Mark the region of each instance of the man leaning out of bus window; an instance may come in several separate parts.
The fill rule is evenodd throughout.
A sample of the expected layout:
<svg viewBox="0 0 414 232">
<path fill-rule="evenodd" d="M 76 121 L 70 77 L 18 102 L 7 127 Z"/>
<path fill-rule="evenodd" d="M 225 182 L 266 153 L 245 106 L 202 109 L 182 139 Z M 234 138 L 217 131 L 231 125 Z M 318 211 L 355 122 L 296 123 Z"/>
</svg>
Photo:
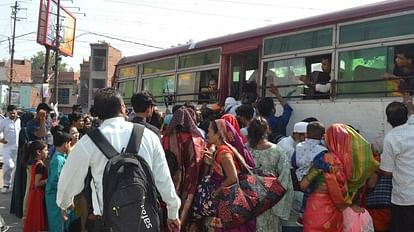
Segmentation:
<svg viewBox="0 0 414 232">
<path fill-rule="evenodd" d="M 386 79 L 398 79 L 399 81 L 399 91 L 404 92 L 408 92 L 411 96 L 414 92 L 414 76 L 413 57 L 412 53 L 408 52 L 408 50 L 406 49 L 402 49 L 399 51 L 397 51 L 395 61 L 395 65 L 394 69 L 393 74 L 389 73 L 386 73 L 382 76 Z"/>
<path fill-rule="evenodd" d="M 321 64 L 322 72 L 318 71 L 316 71 L 312 72 L 310 77 L 303 75 L 300 76 L 299 79 L 306 84 L 309 88 L 309 90 L 305 92 L 307 98 L 316 99 L 320 99 L 329 98 L 329 94 L 331 87 L 331 82 L 330 84 L 331 76 L 330 77 L 331 69 L 331 63 L 330 58 L 327 56 L 321 58 Z"/>
</svg>

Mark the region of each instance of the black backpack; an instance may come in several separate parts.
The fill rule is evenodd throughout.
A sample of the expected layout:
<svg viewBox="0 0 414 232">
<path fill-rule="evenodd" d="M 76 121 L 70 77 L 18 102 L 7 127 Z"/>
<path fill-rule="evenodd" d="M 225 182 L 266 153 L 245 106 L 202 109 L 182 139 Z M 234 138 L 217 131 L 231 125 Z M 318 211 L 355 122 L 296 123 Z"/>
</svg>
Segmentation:
<svg viewBox="0 0 414 232">
<path fill-rule="evenodd" d="M 105 231 L 123 232 L 124 231 L 146 231 L 151 232 L 156 231 L 160 231 L 159 210 L 159 203 L 157 199 L 157 192 L 154 179 L 151 171 L 146 161 L 137 154 L 142 140 L 143 132 L 145 127 L 135 123 L 126 150 L 118 153 L 98 129 L 92 130 L 88 135 L 105 156 L 109 159 L 105 167 L 103 177 L 103 208 L 102 215 Z"/>
</svg>

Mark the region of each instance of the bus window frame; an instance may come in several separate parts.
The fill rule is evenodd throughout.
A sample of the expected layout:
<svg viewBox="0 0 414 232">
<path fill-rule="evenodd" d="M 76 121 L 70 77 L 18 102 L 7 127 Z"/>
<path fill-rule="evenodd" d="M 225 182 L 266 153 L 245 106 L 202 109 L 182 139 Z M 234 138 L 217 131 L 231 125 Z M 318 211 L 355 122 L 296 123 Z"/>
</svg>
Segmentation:
<svg viewBox="0 0 414 232">
<path fill-rule="evenodd" d="M 175 83 L 178 88 L 179 75 L 192 72 L 199 72 L 212 70 L 217 69 L 218 71 L 217 84 L 218 94 L 220 94 L 221 80 L 221 74 L 220 69 L 221 71 L 221 66 L 216 64 L 212 65 L 198 66 L 195 66 L 198 68 L 191 68 L 181 69 L 180 71 L 176 72 L 176 81 Z M 180 93 L 176 87 L 175 95 L 176 97 L 188 95 L 195 95 L 200 93 Z M 221 62 L 221 58 L 220 56 L 220 60 Z M 177 102 L 179 102 L 178 99 Z"/>
<path fill-rule="evenodd" d="M 117 71 L 118 83 L 121 79 L 122 80 L 130 78 L 136 78 L 136 79 L 140 76 L 139 69 L 139 65 L 135 63 L 136 64 L 121 65 L 117 67 Z M 132 67 L 136 69 L 136 76 L 134 77 L 120 77 L 120 75 L 121 69 L 126 68 L 132 68 Z"/>
<path fill-rule="evenodd" d="M 170 72 L 174 71 L 174 73 L 177 69 L 177 67 L 178 55 L 175 55 L 171 56 L 160 58 L 150 60 L 142 61 L 144 62 L 139 62 L 140 66 L 141 66 L 141 70 L 140 75 L 145 76 L 150 76 L 161 73 Z M 174 58 L 174 68 L 172 70 L 168 70 L 160 72 L 156 72 L 147 74 L 144 74 L 144 65 L 146 64 L 155 62 L 170 59 L 171 59 Z"/>
<path fill-rule="evenodd" d="M 216 65 L 220 65 L 221 63 L 221 59 L 223 54 L 222 51 L 222 47 L 220 46 L 216 47 L 210 48 L 200 50 L 192 51 L 185 53 L 176 55 L 176 65 L 175 67 L 177 72 L 181 71 L 182 70 L 192 69 L 207 66 Z M 182 68 L 179 68 L 179 65 L 180 57 L 197 54 L 199 53 L 203 53 L 211 51 L 215 51 L 213 50 L 218 50 L 219 52 L 219 62 L 217 63 L 207 64 L 195 66 Z"/>
<path fill-rule="evenodd" d="M 143 86 L 144 88 L 144 81 L 148 79 L 156 78 L 162 76 L 174 76 L 174 90 L 172 94 L 173 95 L 175 96 L 177 92 L 177 76 L 176 72 L 172 72 L 170 71 L 168 72 L 159 73 L 155 74 L 142 76 L 141 79 L 140 84 L 141 86 L 139 87 L 140 91 L 144 91 Z M 158 97 L 162 97 L 160 96 L 152 96 L 156 98 Z M 149 92 L 152 94 L 150 91 Z"/>
<path fill-rule="evenodd" d="M 298 52 L 294 54 L 284 55 L 285 56 L 272 57 L 268 57 L 264 59 L 261 60 L 260 77 L 259 94 L 265 96 L 265 91 L 264 74 L 264 64 L 267 62 L 280 61 L 290 59 L 299 58 L 303 58 L 310 57 L 314 56 L 330 54 L 331 56 L 331 81 L 337 79 L 337 76 L 335 74 L 337 59 L 337 58 L 334 47 L 329 49 L 324 50 L 318 49 L 314 49 L 314 51 L 310 52 Z M 323 100 L 328 100 L 326 99 L 306 99 L 306 101 Z M 296 101 L 298 97 L 294 97 L 293 100 Z M 291 100 L 288 98 L 286 98 L 287 101 Z M 329 92 L 332 93 L 332 90 Z"/>
<path fill-rule="evenodd" d="M 369 43 L 357 46 L 349 47 L 349 46 L 341 48 L 337 48 L 335 52 L 335 57 L 337 57 L 337 59 L 335 63 L 335 67 L 341 65 L 337 62 L 339 62 L 339 53 L 342 52 L 346 52 L 360 50 L 375 48 L 395 46 L 398 46 L 410 44 L 414 44 L 414 38 L 410 39 L 409 39 L 394 41 L 382 42 L 374 43 Z M 342 97 L 341 95 L 340 99 L 353 99 L 356 98 L 349 95 L 350 94 L 346 94 Z M 335 70 L 335 78 L 338 77 L 339 73 L 339 68 Z M 392 73 L 393 70 L 388 70 L 389 65 L 391 64 L 387 64 L 387 68 L 386 71 Z M 379 98 L 390 98 L 394 96 L 392 96 L 383 96 Z M 356 96 L 360 96 L 359 94 Z M 337 96 L 334 97 L 337 98 Z"/>
<path fill-rule="evenodd" d="M 340 30 L 342 26 L 350 25 L 355 24 L 383 19 L 391 18 L 393 17 L 405 15 L 414 14 L 414 10 L 409 11 L 401 12 L 396 13 L 378 16 L 366 18 L 349 22 L 340 23 L 336 24 L 336 36 L 335 45 L 337 49 L 340 49 L 349 47 L 353 48 L 361 45 L 372 44 L 386 43 L 388 42 L 399 41 L 403 40 L 414 39 L 414 33 L 410 35 L 396 36 L 377 39 L 367 40 L 361 41 L 342 44 L 340 44 Z"/>
<path fill-rule="evenodd" d="M 316 27 L 309 29 L 292 32 L 275 35 L 272 35 L 264 37 L 262 41 L 263 46 L 262 46 L 261 50 L 262 60 L 271 58 L 288 56 L 290 55 L 294 55 L 311 52 L 317 51 L 321 50 L 321 51 L 325 50 L 334 49 L 336 41 L 336 37 L 337 33 L 336 30 L 336 26 L 335 24 L 331 24 L 326 26 Z M 271 39 L 283 37 L 293 35 L 309 32 L 322 30 L 325 29 L 329 29 L 327 28 L 332 28 L 332 44 L 329 46 L 320 47 L 307 49 L 291 51 L 287 52 L 277 53 L 265 55 L 265 50 L 264 52 L 265 47 L 264 44 L 266 39 Z"/>
</svg>

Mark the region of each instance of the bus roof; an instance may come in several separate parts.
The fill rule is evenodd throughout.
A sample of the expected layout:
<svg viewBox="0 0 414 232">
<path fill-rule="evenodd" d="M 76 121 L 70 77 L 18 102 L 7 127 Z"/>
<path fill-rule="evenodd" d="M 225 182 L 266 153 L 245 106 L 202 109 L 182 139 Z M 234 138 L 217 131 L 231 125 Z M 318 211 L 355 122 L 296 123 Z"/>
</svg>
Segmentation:
<svg viewBox="0 0 414 232">
<path fill-rule="evenodd" d="M 395 12 L 399 12 L 404 10 L 408 11 L 414 9 L 414 0 L 389 0 L 358 7 L 306 18 L 277 24 L 237 33 L 219 37 L 209 39 L 195 43 L 195 45 L 187 44 L 182 46 L 165 49 L 158 51 L 137 55 L 125 57 L 120 60 L 117 65 L 123 65 L 146 61 L 190 51 L 205 49 L 228 43 L 236 42 L 241 40 L 250 39 L 258 37 L 263 37 L 279 33 L 285 33 L 305 29 L 311 27 L 318 27 L 338 23 L 389 14 Z"/>
</svg>

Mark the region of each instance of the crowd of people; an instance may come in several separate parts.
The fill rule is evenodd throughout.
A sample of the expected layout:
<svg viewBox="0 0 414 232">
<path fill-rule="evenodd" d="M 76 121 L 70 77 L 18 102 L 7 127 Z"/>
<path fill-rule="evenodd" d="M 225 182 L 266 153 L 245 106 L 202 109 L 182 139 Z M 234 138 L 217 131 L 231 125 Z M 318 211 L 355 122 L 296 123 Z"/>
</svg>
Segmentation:
<svg viewBox="0 0 414 232">
<path fill-rule="evenodd" d="M 268 97 L 252 102 L 239 102 L 234 99 L 226 100 L 224 106 L 209 107 L 205 104 L 200 108 L 188 103 L 174 106 L 171 111 L 161 112 L 150 94 L 146 92 L 135 93 L 130 100 L 134 111 L 129 113 L 120 94 L 116 90 L 108 88 L 97 91 L 90 114 L 82 114 L 80 106 L 74 105 L 72 114 L 57 117 L 45 102 L 38 105 L 36 115 L 25 114 L 18 117 L 16 106 L 8 106 L 7 118 L 0 122 L 0 132 L 4 133 L 0 142 L 4 144 L 3 193 L 12 192 L 11 213 L 23 218 L 24 231 L 96 231 L 97 222 L 101 220 L 104 198 L 102 177 L 108 160 L 90 138 L 88 132 L 97 128 L 119 153 L 126 148 L 134 123 L 145 127 L 137 154 L 145 160 L 151 170 L 161 203 L 161 231 L 310 231 L 414 231 L 413 159 L 414 147 L 412 142 L 414 119 L 414 108 L 410 96 L 405 96 L 402 102 L 393 102 L 386 107 L 387 120 L 394 127 L 385 137 L 383 151 L 375 150 L 360 133 L 350 125 L 338 123 L 326 126 L 311 115 L 299 122 L 294 122 L 293 132 L 288 136 L 286 128 L 294 111 L 279 93 L 277 87 L 272 85 L 270 89 L 284 109 L 282 113 L 277 113 L 273 98 Z M 214 212 L 216 205 L 209 209 L 214 214 L 200 218 L 198 199 L 208 197 L 211 203 L 220 192 L 238 182 L 244 163 L 252 169 L 257 168 L 275 175 L 285 191 L 282 200 L 259 216 L 230 229 L 221 228 L 217 222 L 220 218 Z M 200 185 L 202 181 L 209 181 L 213 190 L 209 196 L 200 196 Z M 244 159 L 242 165 L 238 157 Z"/>
</svg>

